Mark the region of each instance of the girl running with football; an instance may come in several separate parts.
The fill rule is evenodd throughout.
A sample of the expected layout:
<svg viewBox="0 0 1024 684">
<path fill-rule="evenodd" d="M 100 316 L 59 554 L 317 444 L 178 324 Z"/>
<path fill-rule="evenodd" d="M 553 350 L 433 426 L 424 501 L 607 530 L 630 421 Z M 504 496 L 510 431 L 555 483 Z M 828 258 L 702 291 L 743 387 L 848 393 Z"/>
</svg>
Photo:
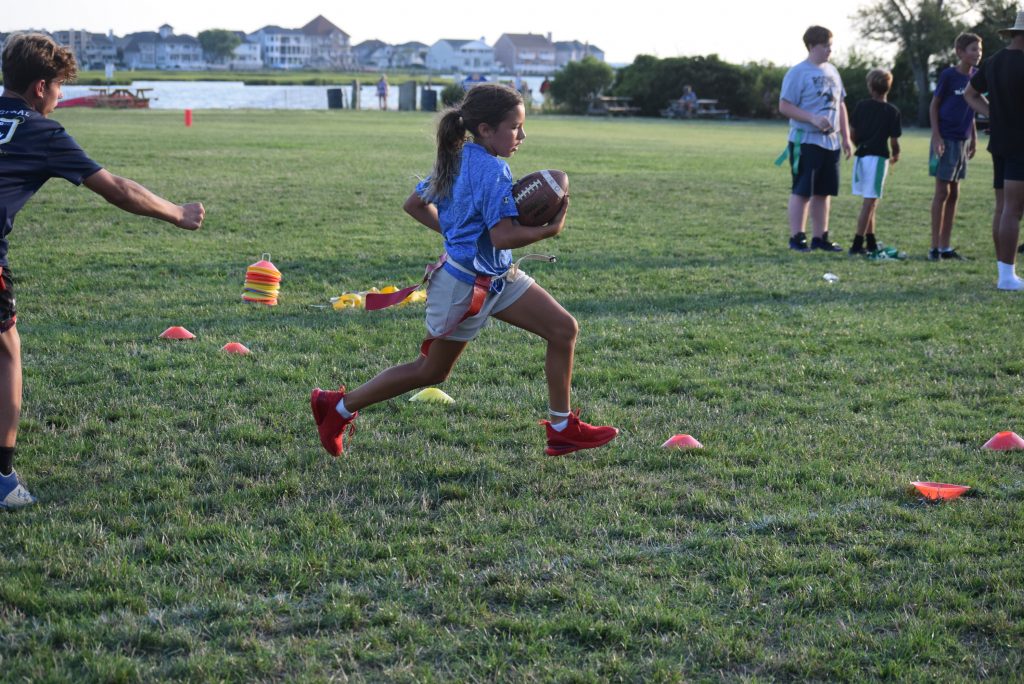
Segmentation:
<svg viewBox="0 0 1024 684">
<path fill-rule="evenodd" d="M 584 424 L 570 408 L 571 379 L 578 326 L 576 320 L 531 277 L 514 266 L 510 251 L 558 234 L 564 228 L 568 197 L 553 220 L 541 227 L 524 227 L 516 221 L 518 213 L 512 194 L 513 180 L 509 166 L 502 158 L 512 157 L 524 140 L 525 110 L 521 94 L 507 86 L 487 83 L 470 88 L 461 103 L 443 113 L 437 131 L 438 152 L 431 175 L 419 183 L 404 204 L 404 210 L 420 223 L 444 236 L 445 255 L 428 275 L 426 322 L 428 335 L 416 360 L 387 369 L 350 392 L 314 389 L 311 394 L 311 407 L 323 447 L 335 457 L 343 453 L 343 436 L 363 408 L 420 388 L 444 382 L 469 341 L 475 338 L 491 316 L 538 335 L 547 342 L 545 369 L 548 387 L 550 420 L 544 420 L 548 455 L 561 455 L 609 443 L 618 433 L 617 428 Z"/>
</svg>

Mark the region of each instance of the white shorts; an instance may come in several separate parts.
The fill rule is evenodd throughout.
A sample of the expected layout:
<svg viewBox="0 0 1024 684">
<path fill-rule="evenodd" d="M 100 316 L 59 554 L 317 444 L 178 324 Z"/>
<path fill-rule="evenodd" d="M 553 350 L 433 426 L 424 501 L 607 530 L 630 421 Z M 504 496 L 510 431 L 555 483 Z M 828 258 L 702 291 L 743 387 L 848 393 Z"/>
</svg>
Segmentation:
<svg viewBox="0 0 1024 684">
<path fill-rule="evenodd" d="M 508 276 L 500 293 L 489 292 L 478 314 L 466 319 L 447 335 L 444 334 L 468 311 L 472 297 L 473 285 L 459 280 L 442 267 L 435 271 L 428 282 L 426 308 L 426 325 L 428 336 L 433 337 L 444 335 L 443 339 L 459 341 L 472 341 L 486 324 L 489 317 L 502 311 L 519 299 L 536 281 L 520 269 L 513 277 Z"/>
<path fill-rule="evenodd" d="M 852 185 L 852 194 L 867 198 L 881 198 L 883 185 L 887 174 L 888 166 L 888 159 L 876 156 L 855 157 Z"/>
</svg>

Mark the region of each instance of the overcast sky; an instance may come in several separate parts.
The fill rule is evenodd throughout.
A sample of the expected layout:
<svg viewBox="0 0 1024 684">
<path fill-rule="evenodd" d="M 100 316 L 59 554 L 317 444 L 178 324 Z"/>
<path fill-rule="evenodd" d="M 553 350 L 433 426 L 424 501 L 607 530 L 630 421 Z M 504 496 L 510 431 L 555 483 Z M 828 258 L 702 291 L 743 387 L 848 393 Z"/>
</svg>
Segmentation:
<svg viewBox="0 0 1024 684">
<path fill-rule="evenodd" d="M 0 19 L 0 31 L 34 28 L 51 30 L 78 29 L 119 35 L 154 29 L 167 22 L 177 33 L 194 35 L 207 28 L 222 28 L 251 32 L 268 24 L 297 29 L 321 13 L 350 36 L 353 45 L 371 38 L 396 43 L 416 40 L 429 45 L 441 38 L 466 39 L 483 38 L 492 46 L 503 33 L 551 33 L 553 40 L 578 40 L 599 46 L 610 63 L 630 63 L 638 53 L 664 57 L 716 54 L 729 62 L 768 61 L 787 65 L 807 57 L 800 38 L 807 25 L 820 24 L 834 31 L 836 52 L 843 55 L 852 47 L 861 47 L 849 18 L 866 0 L 735 0 L 719 4 L 708 0 L 635 0 L 620 2 L 517 0 L 513 2 L 459 3 L 478 10 L 452 12 L 452 2 L 388 0 L 339 3 L 325 0 L 289 0 L 281 2 L 198 0 L 40 0 L 7 4 Z"/>
</svg>

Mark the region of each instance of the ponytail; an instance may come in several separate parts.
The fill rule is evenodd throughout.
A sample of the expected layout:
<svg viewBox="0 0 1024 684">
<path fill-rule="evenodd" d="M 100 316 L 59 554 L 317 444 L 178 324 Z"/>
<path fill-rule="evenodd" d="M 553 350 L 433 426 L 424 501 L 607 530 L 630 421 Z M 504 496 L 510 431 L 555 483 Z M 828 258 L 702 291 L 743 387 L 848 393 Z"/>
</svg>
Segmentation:
<svg viewBox="0 0 1024 684">
<path fill-rule="evenodd" d="M 462 149 L 467 138 L 467 130 L 460 110 L 456 107 L 451 107 L 443 113 L 438 125 L 437 136 L 438 151 L 433 170 L 424 197 L 427 201 L 432 202 L 450 196 L 456 178 L 460 170 Z"/>
<path fill-rule="evenodd" d="M 476 135 L 481 124 L 485 123 L 496 129 L 512 110 L 523 103 L 522 95 L 510 87 L 498 84 L 485 83 L 473 87 L 467 92 L 462 101 L 442 113 L 437 132 L 438 151 L 433 170 L 423 198 L 431 203 L 450 196 L 461 167 L 461 154 L 468 135 Z"/>
</svg>

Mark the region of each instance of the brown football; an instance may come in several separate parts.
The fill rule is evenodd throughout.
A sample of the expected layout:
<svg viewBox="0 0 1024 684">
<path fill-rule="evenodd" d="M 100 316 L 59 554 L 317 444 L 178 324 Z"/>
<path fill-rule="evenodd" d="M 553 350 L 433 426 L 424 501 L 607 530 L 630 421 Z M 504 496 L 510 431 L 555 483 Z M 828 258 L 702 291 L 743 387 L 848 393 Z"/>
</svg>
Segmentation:
<svg viewBox="0 0 1024 684">
<path fill-rule="evenodd" d="M 518 222 L 525 226 L 542 226 L 551 221 L 558 213 L 568 194 L 569 182 L 566 172 L 557 170 L 542 170 L 530 174 L 520 179 L 513 187 L 513 198 L 519 213 Z"/>
</svg>

